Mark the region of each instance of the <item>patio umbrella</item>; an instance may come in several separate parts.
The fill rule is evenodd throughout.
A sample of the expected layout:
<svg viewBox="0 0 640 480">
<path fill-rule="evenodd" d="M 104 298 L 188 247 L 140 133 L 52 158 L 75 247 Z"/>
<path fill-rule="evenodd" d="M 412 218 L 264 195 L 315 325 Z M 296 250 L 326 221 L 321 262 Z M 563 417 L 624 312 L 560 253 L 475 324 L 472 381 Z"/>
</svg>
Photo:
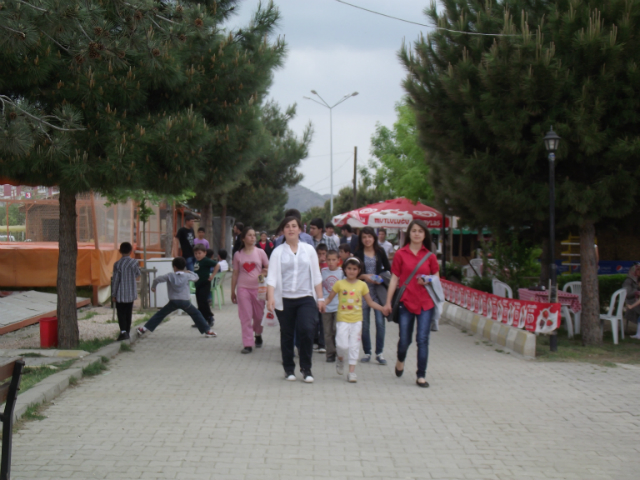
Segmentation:
<svg viewBox="0 0 640 480">
<path fill-rule="evenodd" d="M 332 220 L 336 227 L 340 227 L 346 224 L 359 228 L 366 226 L 377 228 L 394 228 L 405 230 L 411 221 L 415 219 L 423 220 L 427 225 L 428 228 L 442 228 L 442 214 L 436 210 L 419 202 L 415 203 L 405 198 L 397 198 L 359 208 L 346 213 L 334 216 Z M 445 219 L 445 226 L 449 225 L 448 219 Z"/>
</svg>

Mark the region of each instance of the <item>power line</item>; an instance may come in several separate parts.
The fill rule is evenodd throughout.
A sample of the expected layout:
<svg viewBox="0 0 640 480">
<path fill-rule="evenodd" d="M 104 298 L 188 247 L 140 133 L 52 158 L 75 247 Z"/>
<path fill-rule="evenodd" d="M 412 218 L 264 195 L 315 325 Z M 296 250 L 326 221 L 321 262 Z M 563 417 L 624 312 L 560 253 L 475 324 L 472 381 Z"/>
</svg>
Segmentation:
<svg viewBox="0 0 640 480">
<path fill-rule="evenodd" d="M 348 163 L 347 162 L 352 159 L 349 156 L 346 161 L 333 171 L 334 174 Z M 330 178 L 331 177 L 331 173 L 330 175 L 320 180 L 309 187 L 305 187 L 307 188 L 310 188 Z"/>
<path fill-rule="evenodd" d="M 313 158 L 323 157 L 327 157 L 331 155 L 332 154 L 323 154 L 325 155 L 321 155 L 309 156 L 301 160 L 304 161 Z M 350 153 L 352 152 L 346 151 L 344 152 L 335 152 L 334 155 L 337 155 Z"/>
<path fill-rule="evenodd" d="M 381 16 L 411 24 L 422 26 L 429 28 L 467 35 L 488 36 L 519 36 L 521 35 L 505 34 L 494 34 L 488 33 L 468 32 L 453 30 L 441 27 L 436 27 L 412 21 L 389 15 L 379 12 L 346 2 L 342 0 L 335 0 L 338 2 L 352 7 L 358 9 Z"/>
</svg>

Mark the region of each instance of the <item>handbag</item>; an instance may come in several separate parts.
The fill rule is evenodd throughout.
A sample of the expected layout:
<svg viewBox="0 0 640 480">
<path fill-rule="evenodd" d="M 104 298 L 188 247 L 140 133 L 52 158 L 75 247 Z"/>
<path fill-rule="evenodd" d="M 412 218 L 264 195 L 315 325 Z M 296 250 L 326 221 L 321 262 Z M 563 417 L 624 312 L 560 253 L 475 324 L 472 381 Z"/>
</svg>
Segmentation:
<svg viewBox="0 0 640 480">
<path fill-rule="evenodd" d="M 400 300 L 407 286 L 418 270 L 422 265 L 432 254 L 432 252 L 430 252 L 422 258 L 418 263 L 412 272 L 402 286 L 394 292 L 391 315 L 388 317 L 388 321 L 392 321 L 395 323 L 399 323 L 399 314 Z"/>
</svg>

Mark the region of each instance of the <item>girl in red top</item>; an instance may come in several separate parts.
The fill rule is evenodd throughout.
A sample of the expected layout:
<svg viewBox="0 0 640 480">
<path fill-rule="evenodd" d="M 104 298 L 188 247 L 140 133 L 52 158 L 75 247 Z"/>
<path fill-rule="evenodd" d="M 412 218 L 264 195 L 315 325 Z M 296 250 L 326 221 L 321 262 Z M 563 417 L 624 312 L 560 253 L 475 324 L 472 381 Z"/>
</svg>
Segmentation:
<svg viewBox="0 0 640 480">
<path fill-rule="evenodd" d="M 392 276 L 388 290 L 387 300 L 384 313 L 387 317 L 392 309 L 392 299 L 396 288 L 403 285 L 421 259 L 426 255 L 430 255 L 428 259 L 422 264 L 407 286 L 400 301 L 399 327 L 400 331 L 397 354 L 396 374 L 399 378 L 404 373 L 404 364 L 413 333 L 414 324 L 417 318 L 416 342 L 418 347 L 418 353 L 417 385 L 424 388 L 430 386 L 425 378 L 428 359 L 431 323 L 435 306 L 425 287 L 425 283 L 420 276 L 440 274 L 436 255 L 430 252 L 432 238 L 426 224 L 420 220 L 413 220 L 408 227 L 408 233 L 403 247 L 396 252 L 391 269 Z"/>
</svg>

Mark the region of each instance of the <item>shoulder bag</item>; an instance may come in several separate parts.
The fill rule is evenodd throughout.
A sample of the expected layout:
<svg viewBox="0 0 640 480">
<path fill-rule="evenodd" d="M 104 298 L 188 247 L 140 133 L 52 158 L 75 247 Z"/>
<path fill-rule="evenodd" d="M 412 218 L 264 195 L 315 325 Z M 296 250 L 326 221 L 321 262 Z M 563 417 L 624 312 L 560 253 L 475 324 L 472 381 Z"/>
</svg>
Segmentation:
<svg viewBox="0 0 640 480">
<path fill-rule="evenodd" d="M 406 288 L 418 270 L 422 265 L 432 254 L 432 252 L 430 252 L 422 258 L 418 263 L 412 272 L 402 286 L 394 292 L 392 307 L 392 311 L 390 317 L 388 317 L 388 321 L 392 321 L 395 323 L 399 323 L 399 314 L 400 300 Z"/>
</svg>

